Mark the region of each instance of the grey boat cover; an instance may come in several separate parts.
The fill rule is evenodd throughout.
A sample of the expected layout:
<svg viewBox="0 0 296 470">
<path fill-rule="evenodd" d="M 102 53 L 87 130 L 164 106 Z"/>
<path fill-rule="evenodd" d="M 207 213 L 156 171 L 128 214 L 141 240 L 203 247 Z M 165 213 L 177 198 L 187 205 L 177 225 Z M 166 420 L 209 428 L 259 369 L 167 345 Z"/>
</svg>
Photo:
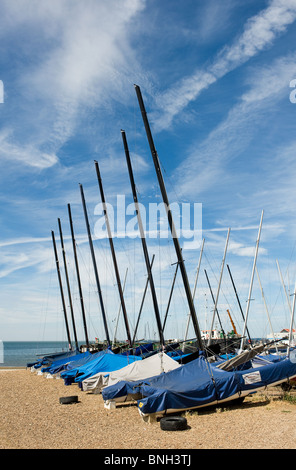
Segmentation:
<svg viewBox="0 0 296 470">
<path fill-rule="evenodd" d="M 100 372 L 82 381 L 82 391 L 92 391 L 95 393 L 99 393 L 102 388 L 112 385 L 124 380 L 130 382 L 141 380 L 166 372 L 179 368 L 180 364 L 165 353 L 161 352 L 144 359 L 132 363 L 120 369 L 110 372 Z"/>
<path fill-rule="evenodd" d="M 245 350 L 241 352 L 234 357 L 218 365 L 217 367 L 225 371 L 230 371 L 236 367 L 247 362 L 256 356 L 264 350 L 265 346 L 266 345 L 260 345 L 255 347 L 250 350 Z"/>
</svg>

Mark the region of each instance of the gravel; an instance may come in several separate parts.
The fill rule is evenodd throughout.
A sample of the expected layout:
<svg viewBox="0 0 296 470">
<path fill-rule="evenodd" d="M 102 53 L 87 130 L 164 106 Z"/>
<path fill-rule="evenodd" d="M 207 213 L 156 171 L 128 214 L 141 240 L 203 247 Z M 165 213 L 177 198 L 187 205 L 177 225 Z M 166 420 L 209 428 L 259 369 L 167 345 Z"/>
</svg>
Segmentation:
<svg viewBox="0 0 296 470">
<path fill-rule="evenodd" d="M 159 422 L 145 423 L 140 416 L 136 404 L 126 404 L 118 407 L 114 410 L 105 410 L 102 397 L 88 392 L 82 392 L 77 385 L 65 386 L 62 379 L 47 379 L 24 369 L 0 369 L 0 449 L 7 449 L 296 449 L 296 431 L 295 427 L 296 405 L 284 400 L 282 390 L 274 387 L 246 398 L 242 405 L 233 406 L 227 405 L 223 408 L 211 408 L 182 414 L 187 418 L 188 426 L 186 430 L 174 432 L 161 430 Z M 78 395 L 78 402 L 71 404 L 60 404 L 59 397 Z"/>
</svg>

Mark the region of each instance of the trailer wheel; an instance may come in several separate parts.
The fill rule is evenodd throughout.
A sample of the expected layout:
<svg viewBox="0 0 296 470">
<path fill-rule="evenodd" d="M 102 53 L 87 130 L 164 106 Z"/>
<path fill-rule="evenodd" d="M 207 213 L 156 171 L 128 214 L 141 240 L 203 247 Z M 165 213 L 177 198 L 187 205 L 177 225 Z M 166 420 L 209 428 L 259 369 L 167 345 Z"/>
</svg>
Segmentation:
<svg viewBox="0 0 296 470">
<path fill-rule="evenodd" d="M 65 397 L 60 397 L 59 400 L 60 404 L 66 404 L 77 403 L 78 401 L 78 396 L 69 396 Z"/>
<path fill-rule="evenodd" d="M 162 430 L 169 431 L 178 431 L 187 429 L 187 419 L 183 417 L 162 417 L 160 421 L 160 427 Z"/>
</svg>

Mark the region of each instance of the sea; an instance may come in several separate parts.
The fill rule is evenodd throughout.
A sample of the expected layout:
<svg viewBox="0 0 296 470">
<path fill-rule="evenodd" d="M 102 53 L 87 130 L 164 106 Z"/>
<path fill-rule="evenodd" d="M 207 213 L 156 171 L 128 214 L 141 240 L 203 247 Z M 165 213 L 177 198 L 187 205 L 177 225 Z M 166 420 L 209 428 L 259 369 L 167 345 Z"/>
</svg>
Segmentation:
<svg viewBox="0 0 296 470">
<path fill-rule="evenodd" d="M 64 352 L 68 351 L 68 343 L 60 341 L 59 342 L 51 341 L 0 341 L 0 367 L 26 367 L 28 363 L 34 362 L 44 355 L 59 352 Z"/>
</svg>

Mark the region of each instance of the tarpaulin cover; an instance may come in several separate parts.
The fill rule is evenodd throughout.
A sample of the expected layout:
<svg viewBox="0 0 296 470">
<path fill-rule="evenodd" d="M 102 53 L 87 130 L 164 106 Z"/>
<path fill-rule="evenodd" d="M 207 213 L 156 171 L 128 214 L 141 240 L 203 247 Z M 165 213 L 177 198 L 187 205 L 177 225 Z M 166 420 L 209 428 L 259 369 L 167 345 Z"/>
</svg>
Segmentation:
<svg viewBox="0 0 296 470">
<path fill-rule="evenodd" d="M 36 369 L 40 368 L 43 365 L 49 365 L 54 361 L 61 359 L 66 359 L 77 354 L 77 351 L 66 351 L 68 352 L 64 352 L 56 353 L 48 355 L 44 355 L 43 357 L 32 363 L 28 363 L 26 367 L 33 367 Z"/>
<path fill-rule="evenodd" d="M 127 356 L 118 354 L 114 354 L 112 351 L 106 350 L 94 359 L 83 365 L 68 371 L 61 372 L 61 376 L 64 380 L 66 386 L 74 382 L 80 383 L 87 378 L 92 376 L 100 372 L 109 372 L 123 367 L 131 363 L 131 362 L 141 360 L 141 356 Z"/>
<path fill-rule="evenodd" d="M 153 351 L 154 345 L 154 343 L 143 343 L 145 344 L 141 344 L 135 348 L 131 349 L 133 350 L 124 351 L 120 354 L 125 355 L 136 355 L 136 356 L 145 354 L 150 352 Z"/>
<path fill-rule="evenodd" d="M 291 377 L 296 375 L 296 364 L 287 359 L 276 363 L 268 364 L 264 366 L 241 371 L 229 372 L 221 370 L 212 364 L 208 364 L 203 356 L 175 370 L 151 379 L 138 386 L 137 390 L 143 397 L 138 403 L 138 407 L 143 415 L 147 415 L 159 412 L 170 412 L 173 410 L 183 410 L 213 404 L 228 399 L 237 394 L 246 393 L 253 391 L 262 387 L 286 380 Z"/>
<path fill-rule="evenodd" d="M 89 351 L 87 351 L 83 353 L 77 353 L 76 355 L 69 357 L 57 360 L 53 362 L 48 366 L 41 369 L 42 372 L 47 372 L 51 374 L 55 374 L 63 370 L 71 368 L 70 363 L 74 368 L 74 364 L 81 364 L 89 358 L 93 356 L 92 355 Z"/>
<path fill-rule="evenodd" d="M 124 367 L 106 374 L 106 372 L 101 372 L 83 381 L 82 386 L 82 390 L 95 390 L 98 392 L 103 387 L 114 385 L 116 383 L 123 380 L 134 381 L 142 380 L 149 377 L 173 370 L 181 365 L 164 353 L 158 353 L 154 355 L 146 358 L 141 361 L 136 361 Z"/>
</svg>

